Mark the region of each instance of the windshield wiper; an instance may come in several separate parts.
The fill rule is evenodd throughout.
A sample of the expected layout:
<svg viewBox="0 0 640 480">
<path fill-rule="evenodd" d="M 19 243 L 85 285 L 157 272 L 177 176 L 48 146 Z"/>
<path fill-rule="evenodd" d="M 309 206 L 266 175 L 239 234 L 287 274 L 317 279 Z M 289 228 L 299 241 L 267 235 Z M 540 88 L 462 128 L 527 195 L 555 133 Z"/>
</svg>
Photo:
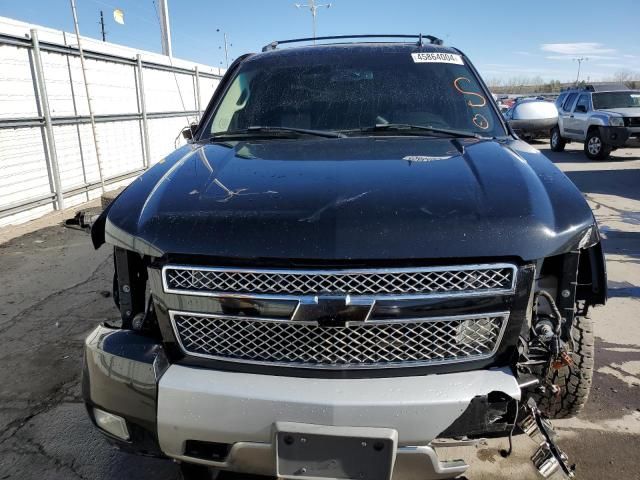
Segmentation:
<svg viewBox="0 0 640 480">
<path fill-rule="evenodd" d="M 377 124 L 372 127 L 364 128 L 357 130 L 363 132 L 390 131 L 402 131 L 411 132 L 412 134 L 427 135 L 433 134 L 440 135 L 445 135 L 460 138 L 485 138 L 476 133 L 468 131 L 449 129 L 438 128 L 429 126 L 418 125 L 399 123 L 386 123 L 384 124 Z"/>
<path fill-rule="evenodd" d="M 327 130 L 317 130 L 288 127 L 274 126 L 251 126 L 245 129 L 217 133 L 210 138 L 213 140 L 223 138 L 260 136 L 273 137 L 277 138 L 287 134 L 305 135 L 322 137 L 327 138 L 343 138 L 347 136 L 339 132 Z"/>
</svg>

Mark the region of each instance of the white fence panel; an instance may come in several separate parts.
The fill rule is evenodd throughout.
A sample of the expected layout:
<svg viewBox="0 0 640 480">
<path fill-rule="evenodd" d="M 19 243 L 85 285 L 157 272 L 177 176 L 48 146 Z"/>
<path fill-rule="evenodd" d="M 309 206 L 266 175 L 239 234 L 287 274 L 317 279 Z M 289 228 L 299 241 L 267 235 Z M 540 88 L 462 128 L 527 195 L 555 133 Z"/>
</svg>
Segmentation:
<svg viewBox="0 0 640 480">
<path fill-rule="evenodd" d="M 0 45 L 0 63 L 2 67 L 0 75 L 0 118 L 15 118 L 23 116 L 38 116 L 38 106 L 30 69 L 29 50 L 9 45 Z"/>
<path fill-rule="evenodd" d="M 223 70 L 90 39 L 82 38 L 88 86 L 96 127 L 97 151 L 89 118 L 89 106 L 75 36 L 69 34 L 0 17 L 0 157 L 0 226 L 21 223 L 61 207 L 56 200 L 59 196 L 65 208 L 101 195 L 100 169 L 107 190 L 128 183 L 144 170 L 164 157 L 183 141 L 179 135 L 182 128 L 198 119 L 218 84 Z M 38 61 L 30 31 L 37 28 L 45 96 L 38 82 Z M 143 110 L 148 114 L 147 122 L 149 159 L 146 155 Z M 55 173 L 60 177 L 60 192 L 55 191 Z M 54 141 L 49 145 L 46 133 L 48 124 Z M 48 103 L 51 125 L 46 123 L 45 107 Z"/>
</svg>

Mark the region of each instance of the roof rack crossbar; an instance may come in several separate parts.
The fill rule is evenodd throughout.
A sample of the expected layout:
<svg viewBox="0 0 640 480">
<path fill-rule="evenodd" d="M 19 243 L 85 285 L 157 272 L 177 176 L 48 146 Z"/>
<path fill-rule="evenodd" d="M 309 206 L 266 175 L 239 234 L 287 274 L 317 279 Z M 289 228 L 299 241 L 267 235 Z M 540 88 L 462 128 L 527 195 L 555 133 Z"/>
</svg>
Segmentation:
<svg viewBox="0 0 640 480">
<path fill-rule="evenodd" d="M 354 39 L 373 38 L 398 38 L 417 39 L 417 46 L 423 46 L 425 38 L 432 44 L 437 45 L 441 45 L 444 43 L 441 39 L 431 35 L 424 35 L 421 33 L 416 35 L 398 34 L 374 34 L 352 35 L 327 36 L 319 37 L 312 37 L 274 41 L 262 48 L 263 52 L 274 50 L 280 45 L 285 44 L 306 42 L 313 41 Z"/>
</svg>

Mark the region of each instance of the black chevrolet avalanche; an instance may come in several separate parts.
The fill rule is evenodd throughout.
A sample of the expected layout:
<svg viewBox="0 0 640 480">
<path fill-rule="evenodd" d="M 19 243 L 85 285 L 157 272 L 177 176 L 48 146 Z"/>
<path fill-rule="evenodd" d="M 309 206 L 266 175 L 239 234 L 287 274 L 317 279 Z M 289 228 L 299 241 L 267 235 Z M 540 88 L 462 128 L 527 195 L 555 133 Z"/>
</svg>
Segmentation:
<svg viewBox="0 0 640 480">
<path fill-rule="evenodd" d="M 380 39 L 327 38 L 318 45 L 291 46 L 278 41 L 235 61 L 223 78 L 199 123 L 183 131 L 189 141 L 138 178 L 109 205 L 91 230 L 95 247 L 108 243 L 114 250 L 114 295 L 121 319 L 98 326 L 86 340 L 82 389 L 90 418 L 109 440 L 125 451 L 177 460 L 185 478 L 207 478 L 222 470 L 292 478 L 361 478 L 366 479 L 453 478 L 468 468 L 463 460 L 447 460 L 446 446 L 474 445 L 479 439 L 527 432 L 541 445 L 533 459 L 537 470 L 573 476 L 546 420 L 576 415 L 588 398 L 593 368 L 593 330 L 588 309 L 606 301 L 606 274 L 598 226 L 579 190 L 540 152 L 518 139 L 504 122 L 488 90 L 465 54 L 430 36 Z"/>
</svg>

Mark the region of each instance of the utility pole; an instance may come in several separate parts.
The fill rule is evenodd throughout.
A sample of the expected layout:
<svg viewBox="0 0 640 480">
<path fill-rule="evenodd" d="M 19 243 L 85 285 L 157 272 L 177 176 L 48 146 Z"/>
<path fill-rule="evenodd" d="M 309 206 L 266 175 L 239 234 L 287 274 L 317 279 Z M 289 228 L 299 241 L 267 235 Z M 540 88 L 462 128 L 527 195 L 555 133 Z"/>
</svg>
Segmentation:
<svg viewBox="0 0 640 480">
<path fill-rule="evenodd" d="M 572 60 L 578 62 L 578 70 L 575 84 L 577 85 L 579 81 L 580 72 L 581 68 L 581 64 L 583 61 L 587 61 L 590 59 L 587 57 L 578 57 L 580 58 L 575 58 Z"/>
<path fill-rule="evenodd" d="M 170 28 L 168 6 L 167 0 L 158 0 L 159 8 L 159 12 L 161 33 L 162 49 L 163 54 L 167 56 L 172 57 L 171 37 Z"/>
<path fill-rule="evenodd" d="M 105 42 L 106 40 L 105 24 L 104 23 L 103 11 L 101 9 L 100 14 L 100 21 L 101 29 L 102 41 Z"/>
<path fill-rule="evenodd" d="M 327 4 L 316 4 L 316 0 L 308 0 L 308 4 L 294 4 L 298 8 L 307 8 L 311 11 L 312 15 L 313 27 L 313 34 L 314 42 L 315 44 L 316 32 L 316 25 L 317 13 L 319 8 L 330 8 L 332 4 L 331 3 Z"/>
</svg>

